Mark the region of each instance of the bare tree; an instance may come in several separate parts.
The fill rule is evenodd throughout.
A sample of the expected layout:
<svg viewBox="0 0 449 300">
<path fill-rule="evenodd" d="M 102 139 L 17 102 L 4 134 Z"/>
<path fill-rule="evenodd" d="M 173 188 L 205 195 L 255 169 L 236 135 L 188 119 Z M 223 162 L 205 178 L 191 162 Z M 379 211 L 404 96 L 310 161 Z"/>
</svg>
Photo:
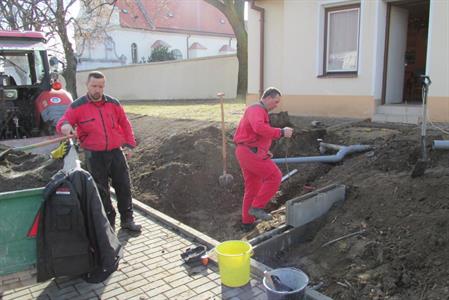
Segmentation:
<svg viewBox="0 0 449 300">
<path fill-rule="evenodd" d="M 244 99 L 246 98 L 248 82 L 248 49 L 247 40 L 248 40 L 244 22 L 244 4 L 245 0 L 203 0 L 206 2 L 220 10 L 226 17 L 232 27 L 237 40 L 237 56 L 239 64 L 238 76 L 237 95 L 237 99 Z"/>
<path fill-rule="evenodd" d="M 110 20 L 115 8 L 115 4 L 117 0 L 111 0 L 107 1 L 101 0 L 83 0 L 81 3 L 80 13 L 76 19 L 73 19 L 75 32 L 75 38 L 77 42 L 77 46 L 78 56 L 82 56 L 87 47 L 93 47 L 95 44 L 104 43 L 106 39 L 110 39 L 107 29 L 110 22 Z"/>
<path fill-rule="evenodd" d="M 71 93 L 74 98 L 77 98 L 76 85 L 76 69 L 77 61 L 72 43 L 70 40 L 69 35 L 67 30 L 67 26 L 72 22 L 72 18 L 67 18 L 69 9 L 77 1 L 75 0 L 66 1 L 62 0 L 57 0 L 54 6 L 49 5 L 52 16 L 46 20 L 51 28 L 56 32 L 61 41 L 65 56 L 66 63 L 64 68 L 62 74 L 66 81 L 66 86 L 67 90 Z M 51 2 L 53 0 L 48 0 Z"/>
<path fill-rule="evenodd" d="M 62 75 L 65 79 L 67 89 L 75 99 L 77 97 L 76 86 L 76 75 L 77 59 L 68 29 L 71 25 L 76 32 L 82 32 L 83 28 L 71 14 L 71 9 L 78 0 L 9 0 L 7 1 L 0 1 L 0 29 L 7 30 L 27 30 L 44 31 L 49 39 L 56 39 L 62 47 L 64 64 Z M 86 18 L 95 19 L 96 14 L 101 7 L 106 6 L 113 6 L 117 0 L 102 1 L 96 0 L 80 0 L 87 13 Z M 99 30 L 97 26 L 90 34 Z"/>
<path fill-rule="evenodd" d="M 33 30 L 40 31 L 42 25 L 39 21 L 38 15 L 35 8 L 40 6 L 44 7 L 42 4 L 45 2 L 42 0 L 37 0 L 17 1 L 11 0 L 13 1 L 0 1 L 0 29 L 5 30 Z M 46 13 L 45 7 L 42 11 L 42 13 Z"/>
</svg>

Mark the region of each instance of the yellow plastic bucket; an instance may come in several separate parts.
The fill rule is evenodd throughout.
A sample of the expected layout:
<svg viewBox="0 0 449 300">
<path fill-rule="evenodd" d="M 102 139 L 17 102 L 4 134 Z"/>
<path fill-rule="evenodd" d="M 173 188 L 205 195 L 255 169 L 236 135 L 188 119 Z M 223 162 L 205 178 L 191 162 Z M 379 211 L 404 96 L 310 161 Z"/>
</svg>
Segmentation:
<svg viewBox="0 0 449 300">
<path fill-rule="evenodd" d="M 217 254 L 219 270 L 222 284 L 231 287 L 240 287 L 246 285 L 250 279 L 250 259 L 253 253 L 251 244 L 247 242 L 238 240 L 231 240 L 223 242 L 216 246 L 215 251 Z"/>
</svg>

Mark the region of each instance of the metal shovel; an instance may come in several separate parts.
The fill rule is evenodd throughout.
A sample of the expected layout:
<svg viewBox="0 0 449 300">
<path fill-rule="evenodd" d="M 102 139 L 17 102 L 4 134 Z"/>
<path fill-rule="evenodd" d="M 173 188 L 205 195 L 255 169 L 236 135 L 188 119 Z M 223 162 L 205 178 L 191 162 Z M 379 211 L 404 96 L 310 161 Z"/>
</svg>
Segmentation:
<svg viewBox="0 0 449 300">
<path fill-rule="evenodd" d="M 424 174 L 428 164 L 427 145 L 426 141 L 427 119 L 427 101 L 428 89 L 431 84 L 430 77 L 425 75 L 421 75 L 422 81 L 422 99 L 423 103 L 422 108 L 422 113 L 421 136 L 420 140 L 421 146 L 421 157 L 416 163 L 412 172 L 411 177 L 413 178 L 421 176 Z"/>
<path fill-rule="evenodd" d="M 220 99 L 221 114 L 221 118 L 222 140 L 222 145 L 223 167 L 223 173 L 224 174 L 219 177 L 219 184 L 224 187 L 230 186 L 231 185 L 233 181 L 233 177 L 232 175 L 227 173 L 227 151 L 226 146 L 227 148 L 225 133 L 224 112 L 224 108 L 223 101 L 224 93 L 218 93 L 217 95 Z"/>
</svg>

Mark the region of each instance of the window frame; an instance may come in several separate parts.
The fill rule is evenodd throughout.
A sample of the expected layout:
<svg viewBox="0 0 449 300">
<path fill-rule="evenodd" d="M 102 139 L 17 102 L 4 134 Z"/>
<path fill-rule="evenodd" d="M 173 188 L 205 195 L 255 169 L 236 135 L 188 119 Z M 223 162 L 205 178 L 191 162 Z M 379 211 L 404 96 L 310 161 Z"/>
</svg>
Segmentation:
<svg viewBox="0 0 449 300">
<path fill-rule="evenodd" d="M 359 69 L 360 35 L 361 11 L 361 6 L 359 2 L 355 4 L 345 5 L 325 8 L 324 15 L 324 20 L 323 55 L 322 59 L 323 66 L 322 73 L 323 75 L 318 77 L 334 76 L 337 77 L 352 77 L 357 76 Z M 340 71 L 336 70 L 328 71 L 329 43 L 329 17 L 331 13 L 347 11 L 351 10 L 357 10 L 358 14 L 357 29 L 357 51 L 356 66 L 355 70 L 342 70 Z"/>
<path fill-rule="evenodd" d="M 137 64 L 138 62 L 138 47 L 136 43 L 132 43 L 131 46 L 131 63 L 133 64 Z"/>
</svg>

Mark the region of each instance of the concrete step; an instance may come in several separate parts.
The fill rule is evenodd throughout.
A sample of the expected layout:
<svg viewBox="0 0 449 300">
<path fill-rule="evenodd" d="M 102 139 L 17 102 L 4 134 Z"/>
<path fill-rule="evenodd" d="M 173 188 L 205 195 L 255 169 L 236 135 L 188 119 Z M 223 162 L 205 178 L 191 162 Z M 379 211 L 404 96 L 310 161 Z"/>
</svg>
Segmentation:
<svg viewBox="0 0 449 300">
<path fill-rule="evenodd" d="M 417 115 L 405 114 L 391 114 L 375 113 L 372 118 L 372 122 L 387 123 L 396 123 L 415 124 L 420 124 L 421 114 Z"/>
<path fill-rule="evenodd" d="M 394 105 L 383 105 L 377 106 L 376 111 L 376 113 L 384 114 L 405 115 L 403 114 L 412 115 L 421 115 L 422 113 L 422 106 L 420 105 L 410 105 L 400 104 L 396 104 Z"/>
<path fill-rule="evenodd" d="M 396 123 L 417 124 L 420 122 L 422 115 L 422 105 L 393 104 L 387 105 L 380 105 L 376 107 L 376 113 L 373 115 L 372 120 L 374 122 L 387 123 L 385 122 Z"/>
</svg>

